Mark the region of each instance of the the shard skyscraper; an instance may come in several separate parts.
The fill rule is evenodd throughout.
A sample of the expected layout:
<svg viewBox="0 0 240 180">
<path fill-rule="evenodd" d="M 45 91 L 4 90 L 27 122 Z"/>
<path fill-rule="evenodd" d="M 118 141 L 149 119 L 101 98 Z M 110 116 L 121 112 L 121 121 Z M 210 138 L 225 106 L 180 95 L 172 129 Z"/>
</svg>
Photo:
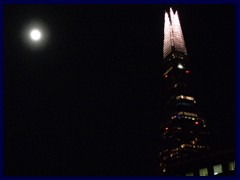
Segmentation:
<svg viewBox="0 0 240 180">
<path fill-rule="evenodd" d="M 194 82 L 191 78 L 191 70 L 184 39 L 177 11 L 174 13 L 170 7 L 170 12 L 165 12 L 164 35 L 163 56 L 162 73 L 164 92 L 163 96 L 164 106 L 163 111 L 164 113 L 163 122 L 161 126 L 161 137 L 159 158 L 160 172 L 163 174 L 169 175 L 173 174 L 174 168 L 171 168 L 172 164 L 182 161 L 182 160 L 198 156 L 205 152 L 209 148 L 206 142 L 208 132 L 205 121 L 199 113 L 196 99 L 193 93 L 192 84 Z"/>
</svg>

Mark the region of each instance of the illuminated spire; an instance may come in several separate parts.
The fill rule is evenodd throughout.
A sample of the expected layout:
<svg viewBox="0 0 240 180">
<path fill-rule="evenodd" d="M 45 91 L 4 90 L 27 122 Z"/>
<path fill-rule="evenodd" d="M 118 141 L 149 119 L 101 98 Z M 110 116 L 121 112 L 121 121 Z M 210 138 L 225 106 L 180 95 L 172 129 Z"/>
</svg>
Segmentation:
<svg viewBox="0 0 240 180">
<path fill-rule="evenodd" d="M 172 9 L 173 8 L 170 8 L 170 19 L 167 12 L 165 12 L 165 16 L 164 31 L 164 41 L 163 52 L 163 56 L 164 58 L 174 49 L 179 52 L 183 52 L 186 56 L 187 55 L 187 51 L 186 48 L 182 31 L 178 15 L 178 13 L 176 10 L 175 15 Z"/>
<path fill-rule="evenodd" d="M 165 12 L 165 16 L 164 31 L 164 38 L 163 53 L 164 57 L 166 57 L 171 51 L 171 47 L 173 46 L 172 33 L 172 28 L 169 17 L 167 12 Z"/>
</svg>

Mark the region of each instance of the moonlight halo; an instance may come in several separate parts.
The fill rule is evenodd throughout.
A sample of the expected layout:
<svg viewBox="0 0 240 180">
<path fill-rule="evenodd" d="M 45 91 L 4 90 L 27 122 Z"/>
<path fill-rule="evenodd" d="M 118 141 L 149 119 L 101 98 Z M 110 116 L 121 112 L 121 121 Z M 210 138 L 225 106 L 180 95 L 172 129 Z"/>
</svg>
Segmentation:
<svg viewBox="0 0 240 180">
<path fill-rule="evenodd" d="M 25 25 L 24 26 L 22 31 L 21 38 L 23 42 L 26 46 L 27 47 L 34 51 L 37 50 L 45 49 L 49 44 L 49 30 L 47 23 L 40 19 L 32 19 Z"/>
</svg>

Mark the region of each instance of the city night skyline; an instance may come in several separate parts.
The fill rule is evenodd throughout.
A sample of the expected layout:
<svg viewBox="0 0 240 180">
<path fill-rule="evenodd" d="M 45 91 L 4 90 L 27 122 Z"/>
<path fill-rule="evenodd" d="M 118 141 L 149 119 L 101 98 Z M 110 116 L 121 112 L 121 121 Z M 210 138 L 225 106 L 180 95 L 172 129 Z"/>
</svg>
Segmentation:
<svg viewBox="0 0 240 180">
<path fill-rule="evenodd" d="M 164 13 L 169 9 L 170 5 L 4 5 L 4 136 L 4 174 L 9 175 L 156 175 L 155 171 L 159 144 L 163 102 L 161 102 L 162 88 L 160 71 L 163 59 Z M 173 10 L 178 12 L 187 49 L 193 82 L 193 89 L 199 103 L 199 110 L 206 120 L 210 135 L 212 150 L 235 148 L 235 17 L 235 5 L 171 5 Z M 29 40 L 30 29 L 34 30 L 31 35 L 33 41 Z M 32 27 L 38 26 L 42 34 Z"/>
</svg>

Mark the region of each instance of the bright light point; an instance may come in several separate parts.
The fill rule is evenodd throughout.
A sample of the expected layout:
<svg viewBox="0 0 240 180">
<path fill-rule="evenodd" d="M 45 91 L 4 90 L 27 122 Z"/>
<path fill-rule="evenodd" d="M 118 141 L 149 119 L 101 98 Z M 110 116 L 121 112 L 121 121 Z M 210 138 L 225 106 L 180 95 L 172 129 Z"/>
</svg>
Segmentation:
<svg viewBox="0 0 240 180">
<path fill-rule="evenodd" d="M 196 121 L 195 124 L 198 125 L 200 123 Z"/>
<path fill-rule="evenodd" d="M 40 31 L 36 29 L 35 29 L 30 32 L 30 36 L 33 41 L 39 41 L 41 39 L 41 35 L 42 36 Z"/>
<path fill-rule="evenodd" d="M 180 69 L 183 69 L 184 68 L 182 64 L 178 64 L 178 66 L 176 66 Z"/>
<path fill-rule="evenodd" d="M 48 25 L 44 22 L 40 20 L 32 20 L 22 28 L 21 39 L 24 44 L 25 45 L 32 50 L 35 51 L 43 50 L 44 49 L 48 46 L 50 38 L 50 34 L 49 30 Z"/>
<path fill-rule="evenodd" d="M 189 74 L 191 72 L 188 70 L 186 70 L 186 74 Z"/>
</svg>

